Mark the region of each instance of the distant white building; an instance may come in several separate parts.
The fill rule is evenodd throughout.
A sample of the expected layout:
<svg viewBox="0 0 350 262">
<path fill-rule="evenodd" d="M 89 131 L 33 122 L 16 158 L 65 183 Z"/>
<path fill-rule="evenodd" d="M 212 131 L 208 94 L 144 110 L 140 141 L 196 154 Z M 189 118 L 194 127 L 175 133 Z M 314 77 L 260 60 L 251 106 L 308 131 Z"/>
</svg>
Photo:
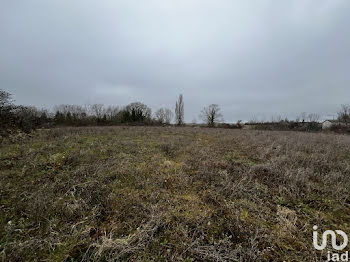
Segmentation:
<svg viewBox="0 0 350 262">
<path fill-rule="evenodd" d="M 348 123 L 341 122 L 337 120 L 325 120 L 322 124 L 322 129 L 329 129 L 333 126 L 346 126 L 347 124 Z"/>
</svg>

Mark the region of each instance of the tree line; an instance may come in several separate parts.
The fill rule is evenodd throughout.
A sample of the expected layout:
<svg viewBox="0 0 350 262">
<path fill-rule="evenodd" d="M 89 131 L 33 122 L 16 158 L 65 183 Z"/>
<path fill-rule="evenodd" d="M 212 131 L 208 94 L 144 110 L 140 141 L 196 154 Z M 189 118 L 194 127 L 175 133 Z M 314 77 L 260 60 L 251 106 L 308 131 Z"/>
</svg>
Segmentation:
<svg viewBox="0 0 350 262">
<path fill-rule="evenodd" d="M 68 126 L 108 125 L 128 124 L 135 125 L 170 125 L 174 119 L 176 125 L 184 125 L 184 104 L 183 95 L 180 95 L 175 104 L 175 115 L 171 109 L 165 108 L 159 108 L 152 116 L 152 110 L 146 105 L 140 102 L 133 102 L 124 107 L 114 106 L 106 106 L 102 104 L 95 104 L 82 106 L 80 105 L 63 105 L 55 106 L 52 113 L 46 109 L 40 109 L 30 106 L 15 105 L 12 95 L 8 91 L 0 90 L 0 136 L 11 130 L 15 129 L 19 129 L 25 132 L 28 132 L 39 127 Z"/>
<path fill-rule="evenodd" d="M 105 106 L 102 104 L 84 105 L 86 106 L 74 105 L 64 105 L 56 106 L 54 109 L 55 114 L 52 120 L 56 125 L 104 125 L 127 124 L 171 124 L 174 114 L 169 108 L 159 108 L 152 116 L 152 110 L 146 105 L 140 102 L 133 102 L 124 107 L 114 106 Z M 183 116 L 176 119 L 178 124 L 183 124 Z"/>
<path fill-rule="evenodd" d="M 33 129 L 40 127 L 67 126 L 109 125 L 127 124 L 136 125 L 169 125 L 173 122 L 177 125 L 182 125 L 185 123 L 184 118 L 184 99 L 182 94 L 180 94 L 175 104 L 174 112 L 168 108 L 160 108 L 152 114 L 152 110 L 146 105 L 140 102 L 133 102 L 124 107 L 114 106 L 105 106 L 102 104 L 97 104 L 81 106 L 82 105 L 63 105 L 55 106 L 52 113 L 46 109 L 40 109 L 30 106 L 15 105 L 11 94 L 3 90 L 0 90 L 0 135 L 6 133 L 8 130 L 19 129 L 25 132 L 29 132 Z M 199 117 L 207 126 L 212 127 L 217 126 L 226 128 L 228 124 L 223 123 L 223 116 L 220 108 L 218 104 L 211 104 L 201 110 Z M 280 117 L 271 120 L 271 123 L 288 123 L 288 127 L 298 123 L 307 121 L 317 123 L 320 118 L 318 114 L 310 114 L 302 113 L 294 122 Z M 342 105 L 337 118 L 340 122 L 350 123 L 350 106 L 346 105 Z M 241 127 L 241 121 L 238 121 L 235 127 Z M 253 123 L 260 123 L 256 119 L 251 121 Z"/>
</svg>

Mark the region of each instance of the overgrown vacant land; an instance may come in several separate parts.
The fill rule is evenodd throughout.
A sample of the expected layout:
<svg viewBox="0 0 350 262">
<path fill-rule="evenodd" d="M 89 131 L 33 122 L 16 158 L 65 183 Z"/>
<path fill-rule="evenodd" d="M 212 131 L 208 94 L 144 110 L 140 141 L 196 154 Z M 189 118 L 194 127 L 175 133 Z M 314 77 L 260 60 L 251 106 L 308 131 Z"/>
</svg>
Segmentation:
<svg viewBox="0 0 350 262">
<path fill-rule="evenodd" d="M 350 210 L 349 205 L 350 179 L 350 136 L 330 134 L 194 128 L 158 127 L 103 127 L 99 128 L 68 128 L 36 131 L 31 137 L 15 143 L 5 142 L 0 147 L 0 259 L 7 261 L 112 261 L 124 260 L 139 261 L 179 260 L 190 261 L 322 261 L 322 255 L 312 247 L 312 225 L 318 225 L 320 230 L 337 229 L 350 233 Z"/>
</svg>

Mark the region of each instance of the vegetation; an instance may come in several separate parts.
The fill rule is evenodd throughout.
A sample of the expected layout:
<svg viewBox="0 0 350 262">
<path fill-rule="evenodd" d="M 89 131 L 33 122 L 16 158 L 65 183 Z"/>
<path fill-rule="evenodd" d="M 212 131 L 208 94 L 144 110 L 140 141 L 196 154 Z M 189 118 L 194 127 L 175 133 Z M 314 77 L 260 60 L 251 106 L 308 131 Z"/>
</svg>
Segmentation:
<svg viewBox="0 0 350 262">
<path fill-rule="evenodd" d="M 175 112 L 175 120 L 177 125 L 183 125 L 184 123 L 184 105 L 183 96 L 184 95 L 180 94 L 177 103 L 176 101 Z"/>
<path fill-rule="evenodd" d="M 213 127 L 219 122 L 222 121 L 222 117 L 223 117 L 220 111 L 220 107 L 216 104 L 212 104 L 207 107 L 203 108 L 200 116 L 201 116 L 202 119 L 208 126 Z"/>
<path fill-rule="evenodd" d="M 343 122 L 347 124 L 350 123 L 350 105 L 341 105 L 341 108 L 339 112 L 338 113 L 338 121 Z"/>
<path fill-rule="evenodd" d="M 78 105 L 62 105 L 54 107 L 54 113 L 50 113 L 47 109 L 39 109 L 32 107 L 18 105 L 14 105 L 11 94 L 0 89 L 0 140 L 12 133 L 17 134 L 19 130 L 28 133 L 32 130 L 38 128 L 44 128 L 61 126 L 100 126 L 123 125 L 171 125 L 174 115 L 175 117 L 174 121 L 176 125 L 184 125 L 184 104 L 183 95 L 180 94 L 175 106 L 175 114 L 170 109 L 166 108 L 159 108 L 152 116 L 152 110 L 146 105 L 140 102 L 133 102 L 124 107 L 114 106 L 105 106 L 102 104 L 95 104 L 82 106 Z M 280 116 L 276 118 L 272 118 L 270 122 L 259 121 L 254 117 L 248 124 L 250 129 L 269 130 L 318 131 L 322 130 L 322 126 L 320 122 L 320 115 L 313 113 L 308 114 L 304 112 L 294 120 L 284 119 Z M 201 120 L 209 127 L 236 128 L 242 128 L 244 125 L 240 119 L 236 124 L 223 123 L 223 117 L 219 105 L 212 104 L 203 108 L 200 115 Z M 329 130 L 340 133 L 350 133 L 350 107 L 346 105 L 342 105 L 338 115 L 338 124 L 334 124 Z"/>
<path fill-rule="evenodd" d="M 147 106 L 146 105 L 139 102 L 135 102 L 137 103 L 132 103 L 125 107 L 125 108 L 122 112 L 122 123 L 139 122 L 143 123 L 151 120 L 151 109 Z"/>
<path fill-rule="evenodd" d="M 171 110 L 166 108 L 159 108 L 155 113 L 155 118 L 158 123 L 163 124 L 168 124 L 168 126 L 171 122 L 173 117 L 173 114 Z"/>
<path fill-rule="evenodd" d="M 0 90 L 0 137 L 6 135 L 14 130 L 20 130 L 27 133 L 36 128 L 43 125 L 49 121 L 46 110 L 39 110 L 34 107 L 30 107 L 14 105 L 11 94 L 5 91 Z"/>
<path fill-rule="evenodd" d="M 300 122 L 285 120 L 283 120 L 279 122 L 266 122 L 260 123 L 262 122 L 254 123 L 248 123 L 246 124 L 246 128 L 258 130 L 267 130 L 288 131 L 306 131 L 310 132 L 321 131 L 322 129 L 322 124 L 318 122 Z"/>
<path fill-rule="evenodd" d="M 160 127 L 99 127 L 61 128 L 35 131 L 31 136 L 15 142 L 5 141 L 0 146 L 0 256 L 4 261 L 191 261 L 318 261 L 325 257 L 326 250 L 322 254 L 312 247 L 312 227 L 317 224 L 321 230 L 339 229 L 350 233 L 350 180 L 350 137 L 331 133 L 274 132 L 252 130 L 175 127 L 164 128 Z"/>
<path fill-rule="evenodd" d="M 0 90 L 0 137 L 7 136 L 12 133 L 17 133 L 21 131 L 28 133 L 32 130 L 40 127 L 75 126 L 97 126 L 120 125 L 156 125 L 171 124 L 174 114 L 170 109 L 164 108 L 157 109 L 153 118 L 151 108 L 140 102 L 133 102 L 124 107 L 114 106 L 105 106 L 102 104 L 95 104 L 82 106 L 80 105 L 60 105 L 54 107 L 54 113 L 49 113 L 49 111 L 44 109 L 40 110 L 34 107 L 23 106 L 14 104 L 10 93 Z M 178 107 L 176 111 L 178 115 L 176 119 L 177 123 L 181 125 L 184 124 L 184 108 L 183 97 L 181 94 L 177 103 Z"/>
</svg>

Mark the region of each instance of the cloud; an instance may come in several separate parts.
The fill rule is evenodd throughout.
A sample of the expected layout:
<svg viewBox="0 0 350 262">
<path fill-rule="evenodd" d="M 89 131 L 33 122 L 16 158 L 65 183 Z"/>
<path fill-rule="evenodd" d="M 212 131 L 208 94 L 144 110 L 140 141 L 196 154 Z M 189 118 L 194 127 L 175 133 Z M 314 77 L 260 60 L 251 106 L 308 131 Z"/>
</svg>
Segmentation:
<svg viewBox="0 0 350 262">
<path fill-rule="evenodd" d="M 18 103 L 45 106 L 66 103 L 75 104 L 100 103 L 124 105 L 134 101 L 141 101 L 156 109 L 161 106 L 172 108 L 179 93 L 183 93 L 185 100 L 185 117 L 188 122 L 197 117 L 202 107 L 213 102 L 221 105 L 226 121 L 247 120 L 258 113 L 268 117 L 280 112 L 291 118 L 303 111 L 333 114 L 341 103 L 347 103 L 350 96 L 348 68 L 350 64 L 350 37 L 348 33 L 350 4 L 347 0 L 323 1 L 314 0 L 276 1 L 183 0 L 171 1 L 153 0 L 144 2 L 125 0 L 78 1 L 58 0 L 47 1 L 41 0 L 24 1 L 15 0 L 0 2 L 0 87 L 13 93 Z"/>
</svg>

